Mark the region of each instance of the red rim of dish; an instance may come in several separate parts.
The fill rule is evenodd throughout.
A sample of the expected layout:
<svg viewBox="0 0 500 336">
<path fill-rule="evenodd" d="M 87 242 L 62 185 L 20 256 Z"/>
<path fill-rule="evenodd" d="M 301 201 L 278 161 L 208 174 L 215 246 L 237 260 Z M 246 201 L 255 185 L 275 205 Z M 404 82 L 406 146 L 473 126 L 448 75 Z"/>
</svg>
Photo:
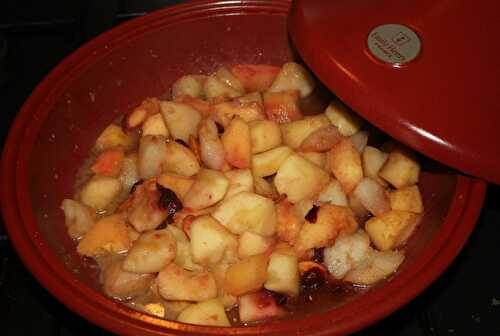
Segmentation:
<svg viewBox="0 0 500 336">
<path fill-rule="evenodd" d="M 452 261 L 464 244 L 473 228 L 483 202 L 486 186 L 484 181 L 459 175 L 449 212 L 438 235 L 434 238 L 426 252 L 418 258 L 412 268 L 400 273 L 379 290 L 369 292 L 345 305 L 325 313 L 313 315 L 305 319 L 270 323 L 262 326 L 239 328 L 216 328 L 188 325 L 164 320 L 140 313 L 112 300 L 75 278 L 43 241 L 30 207 L 28 183 L 28 172 L 29 156 L 39 130 L 58 94 L 80 71 L 108 53 L 124 41 L 138 38 L 157 28 L 184 21 L 229 14 L 249 15 L 258 14 L 287 16 L 290 1 L 253 1 L 203 1 L 167 8 L 130 21 L 107 32 L 86 44 L 68 57 L 53 70 L 37 87 L 21 109 L 11 129 L 4 148 L 1 166 L 2 170 L 0 191 L 2 210 L 9 236 L 22 260 L 43 286 L 73 311 L 93 322 L 118 334 L 129 335 L 140 333 L 145 335 L 230 334 L 250 335 L 265 334 L 302 333 L 310 335 L 339 335 L 358 330 L 383 318 L 412 299 L 438 277 Z"/>
</svg>

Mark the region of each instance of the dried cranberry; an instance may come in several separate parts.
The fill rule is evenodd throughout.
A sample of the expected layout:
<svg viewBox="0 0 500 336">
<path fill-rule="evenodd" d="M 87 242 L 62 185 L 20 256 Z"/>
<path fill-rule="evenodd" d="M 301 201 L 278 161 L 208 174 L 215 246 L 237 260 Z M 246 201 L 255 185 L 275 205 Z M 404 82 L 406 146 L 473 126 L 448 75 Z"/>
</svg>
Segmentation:
<svg viewBox="0 0 500 336">
<path fill-rule="evenodd" d="M 267 291 L 271 296 L 274 300 L 278 306 L 282 306 L 286 304 L 288 299 L 288 297 L 287 296 L 273 291 L 267 290 Z"/>
<path fill-rule="evenodd" d="M 324 258 L 324 256 L 323 252 L 324 248 L 316 248 L 315 247 L 314 252 L 313 260 L 318 263 L 322 263 Z"/>
<path fill-rule="evenodd" d="M 133 186 L 131 188 L 130 193 L 133 194 L 138 186 L 144 183 L 144 180 L 140 179 L 142 180 L 140 180 L 133 184 Z"/>
<path fill-rule="evenodd" d="M 313 290 L 318 288 L 324 285 L 326 281 L 322 274 L 319 270 L 315 268 L 311 268 L 311 269 L 305 272 L 302 276 L 301 281 L 301 285 L 302 289 L 307 290 Z"/>
<path fill-rule="evenodd" d="M 176 212 L 182 210 L 183 206 L 181 202 L 178 198 L 176 194 L 170 189 L 166 188 L 159 184 L 157 184 L 157 189 L 159 190 L 160 194 L 158 205 L 160 209 L 166 209 L 169 216 L 173 216 Z M 167 219 L 168 221 L 168 216 Z"/>
<path fill-rule="evenodd" d="M 308 222 L 313 223 L 315 223 L 317 220 L 317 216 L 319 208 L 318 206 L 314 205 L 313 206 L 306 215 L 305 218 Z"/>
<path fill-rule="evenodd" d="M 186 147 L 189 147 L 187 143 L 181 139 L 177 139 L 174 141 Z"/>
<path fill-rule="evenodd" d="M 220 124 L 217 122 L 215 122 L 215 124 L 217 128 L 218 134 L 222 134 L 224 131 L 224 127 Z"/>
</svg>

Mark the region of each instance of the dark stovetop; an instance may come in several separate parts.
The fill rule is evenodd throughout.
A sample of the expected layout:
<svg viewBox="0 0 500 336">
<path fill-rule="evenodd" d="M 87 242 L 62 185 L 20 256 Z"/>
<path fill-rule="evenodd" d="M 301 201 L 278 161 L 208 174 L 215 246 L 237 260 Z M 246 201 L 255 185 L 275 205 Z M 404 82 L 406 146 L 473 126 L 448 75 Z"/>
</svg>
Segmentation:
<svg viewBox="0 0 500 336">
<path fill-rule="evenodd" d="M 8 129 L 20 106 L 37 84 L 56 64 L 84 41 L 113 25 L 156 8 L 182 1 L 154 0 L 59 1 L 55 0 L 40 2 L 25 0 L 4 0 L 0 5 L 0 95 L 2 119 L 0 126 L 2 146 Z M 379 335 L 418 336 L 457 335 L 500 335 L 500 274 L 497 270 L 500 256 L 500 186 L 489 186 L 484 207 L 476 227 L 464 249 L 446 272 L 428 289 L 409 304 L 382 321 L 362 332 L 356 336 Z M 16 335 L 59 335 L 63 336 L 104 335 L 110 334 L 74 314 L 45 291 L 25 268 L 10 245 L 0 221 L 0 334 L 5 336 Z M 6 40 L 8 45 L 8 60 L 2 59 L 1 40 Z"/>
</svg>

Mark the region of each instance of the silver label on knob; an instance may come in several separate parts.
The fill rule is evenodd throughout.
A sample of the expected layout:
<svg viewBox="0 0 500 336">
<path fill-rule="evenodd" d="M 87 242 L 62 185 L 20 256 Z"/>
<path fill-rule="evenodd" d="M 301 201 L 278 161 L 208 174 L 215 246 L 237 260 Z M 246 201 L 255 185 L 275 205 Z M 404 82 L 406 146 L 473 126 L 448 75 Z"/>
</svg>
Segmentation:
<svg viewBox="0 0 500 336">
<path fill-rule="evenodd" d="M 368 36 L 367 41 L 367 45 L 369 50 L 373 56 L 382 61 L 397 67 L 413 61 L 419 54 L 421 49 L 421 41 L 417 34 L 411 29 L 406 26 L 398 24 L 384 24 L 373 29 Z"/>
</svg>

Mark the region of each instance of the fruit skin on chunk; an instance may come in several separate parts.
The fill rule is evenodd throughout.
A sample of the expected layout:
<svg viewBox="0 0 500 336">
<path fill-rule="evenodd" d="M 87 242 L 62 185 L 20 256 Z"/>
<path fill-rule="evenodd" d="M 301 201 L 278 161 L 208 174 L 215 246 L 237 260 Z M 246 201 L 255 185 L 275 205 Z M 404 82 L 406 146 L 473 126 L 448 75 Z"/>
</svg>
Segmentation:
<svg viewBox="0 0 500 336">
<path fill-rule="evenodd" d="M 274 121 L 270 120 L 258 120 L 249 123 L 251 143 L 252 149 L 252 154 L 260 153 L 277 147 L 281 145 L 282 141 L 281 130 L 278 123 Z"/>
<path fill-rule="evenodd" d="M 287 312 L 277 304 L 270 292 L 263 290 L 254 293 L 252 293 L 241 296 L 238 301 L 239 313 L 240 321 L 245 323 L 247 322 L 251 322 L 267 320 L 274 318 L 283 317 Z"/>
<path fill-rule="evenodd" d="M 204 216 L 196 217 L 192 222 L 190 226 L 190 242 L 191 254 L 194 262 L 203 265 L 208 265 L 215 264 L 221 260 L 226 249 L 232 246 L 237 246 L 238 242 L 237 238 L 211 216 L 206 215 Z"/>
<path fill-rule="evenodd" d="M 220 203 L 211 215 L 230 231 L 235 234 L 241 234 L 246 231 L 250 231 L 265 236 L 272 236 L 276 230 L 276 212 L 274 203 L 271 199 L 249 192 L 241 192 L 225 200 Z"/>
<path fill-rule="evenodd" d="M 420 170 L 420 166 L 415 157 L 409 150 L 400 147 L 391 151 L 385 163 L 379 171 L 379 175 L 397 189 L 416 184 L 418 181 Z"/>
<path fill-rule="evenodd" d="M 360 155 L 349 138 L 345 138 L 333 146 L 330 152 L 330 169 L 341 185 L 345 193 L 349 194 L 363 178 L 363 172 Z"/>
<path fill-rule="evenodd" d="M 280 70 L 276 78 L 269 89 L 270 92 L 279 92 L 289 90 L 298 90 L 301 97 L 306 97 L 311 94 L 315 87 L 315 83 L 314 79 L 304 67 L 294 62 L 288 62 L 283 65 Z"/>
<path fill-rule="evenodd" d="M 419 215 L 411 212 L 398 210 L 393 210 L 383 213 L 382 215 L 371 218 L 365 224 L 365 229 L 376 248 L 382 251 L 390 250 L 404 243 L 414 230 L 420 219 Z"/>
<path fill-rule="evenodd" d="M 330 179 L 329 174 L 317 166 L 301 156 L 297 154 L 293 154 L 285 160 L 278 170 L 274 179 L 274 183 L 277 189 L 280 194 L 286 194 L 290 202 L 295 203 L 305 199 L 314 199 L 328 183 Z"/>
<path fill-rule="evenodd" d="M 345 105 L 339 100 L 333 100 L 330 104 L 325 111 L 326 116 L 330 119 L 331 123 L 338 128 L 339 132 L 344 136 L 351 136 L 358 132 L 362 125 L 362 120 L 356 115 Z"/>
<path fill-rule="evenodd" d="M 419 189 L 417 185 L 410 186 L 404 187 L 403 188 L 389 192 L 389 197 L 392 210 L 399 210 L 408 211 L 416 213 L 422 213 L 424 210 L 421 194 Z"/>
<path fill-rule="evenodd" d="M 263 287 L 272 291 L 290 296 L 296 296 L 299 292 L 299 280 L 298 259 L 296 255 L 285 254 L 273 252 L 270 257 L 267 270 L 268 275 Z"/>
<path fill-rule="evenodd" d="M 282 131 L 283 143 L 293 149 L 298 149 L 301 145 L 309 136 L 317 131 L 331 126 L 329 121 L 325 114 L 320 114 L 315 116 L 309 116 L 298 120 L 283 124 L 280 126 Z"/>
<path fill-rule="evenodd" d="M 128 251 L 131 243 L 129 238 L 127 226 L 125 218 L 122 214 L 114 214 L 100 219 L 93 225 L 78 244 L 77 248 L 77 252 L 84 256 L 95 257 L 108 253 L 119 253 Z"/>
<path fill-rule="evenodd" d="M 222 143 L 224 147 L 226 161 L 233 166 L 242 169 L 249 168 L 251 164 L 251 146 L 250 131 L 248 125 L 241 118 L 235 117 L 226 128 L 221 138 Z"/>
<path fill-rule="evenodd" d="M 232 66 L 230 70 L 234 76 L 240 80 L 244 87 L 247 92 L 264 91 L 268 89 L 271 85 L 280 71 L 280 67 L 264 64 L 238 64 L 233 66 Z"/>
<path fill-rule="evenodd" d="M 215 170 L 205 169 L 201 169 L 198 174 L 193 184 L 183 199 L 183 205 L 194 210 L 197 210 L 209 207 L 215 204 L 223 198 L 229 186 L 229 180 L 225 177 L 223 173 Z"/>
<path fill-rule="evenodd" d="M 300 95 L 299 91 L 291 90 L 292 91 L 274 92 L 264 92 L 263 96 L 264 102 L 264 107 L 267 118 L 281 124 L 303 119 L 303 115 L 300 109 L 299 101 Z"/>
<path fill-rule="evenodd" d="M 351 234 L 357 229 L 358 224 L 351 209 L 346 207 L 325 204 L 320 206 L 317 213 L 316 222 L 311 222 L 306 220 L 301 229 L 295 243 L 294 248 L 300 258 L 304 256 L 308 249 L 325 247 L 331 245 L 340 234 Z"/>
<path fill-rule="evenodd" d="M 184 269 L 174 263 L 170 263 L 163 269 L 159 273 L 157 279 L 158 292 L 160 296 L 167 300 L 190 301 L 202 301 L 215 298 L 217 297 L 217 287 L 215 279 L 212 273 L 208 272 L 192 272 Z"/>
<path fill-rule="evenodd" d="M 284 161 L 292 154 L 292 150 L 286 146 L 282 146 L 254 155 L 252 159 L 252 171 L 255 177 L 264 177 L 272 175 L 276 173 Z"/>
<path fill-rule="evenodd" d="M 177 318 L 178 322 L 207 326 L 222 327 L 229 327 L 230 323 L 227 317 L 224 307 L 219 299 L 212 299 L 197 303 L 193 305 L 189 306 L 182 311 Z"/>
<path fill-rule="evenodd" d="M 256 291 L 262 288 L 263 284 L 267 279 L 267 267 L 269 259 L 269 254 L 260 254 L 258 255 L 250 256 L 230 266 L 226 271 L 224 281 L 224 289 L 226 293 L 236 296 L 240 296 L 244 294 Z"/>
</svg>

